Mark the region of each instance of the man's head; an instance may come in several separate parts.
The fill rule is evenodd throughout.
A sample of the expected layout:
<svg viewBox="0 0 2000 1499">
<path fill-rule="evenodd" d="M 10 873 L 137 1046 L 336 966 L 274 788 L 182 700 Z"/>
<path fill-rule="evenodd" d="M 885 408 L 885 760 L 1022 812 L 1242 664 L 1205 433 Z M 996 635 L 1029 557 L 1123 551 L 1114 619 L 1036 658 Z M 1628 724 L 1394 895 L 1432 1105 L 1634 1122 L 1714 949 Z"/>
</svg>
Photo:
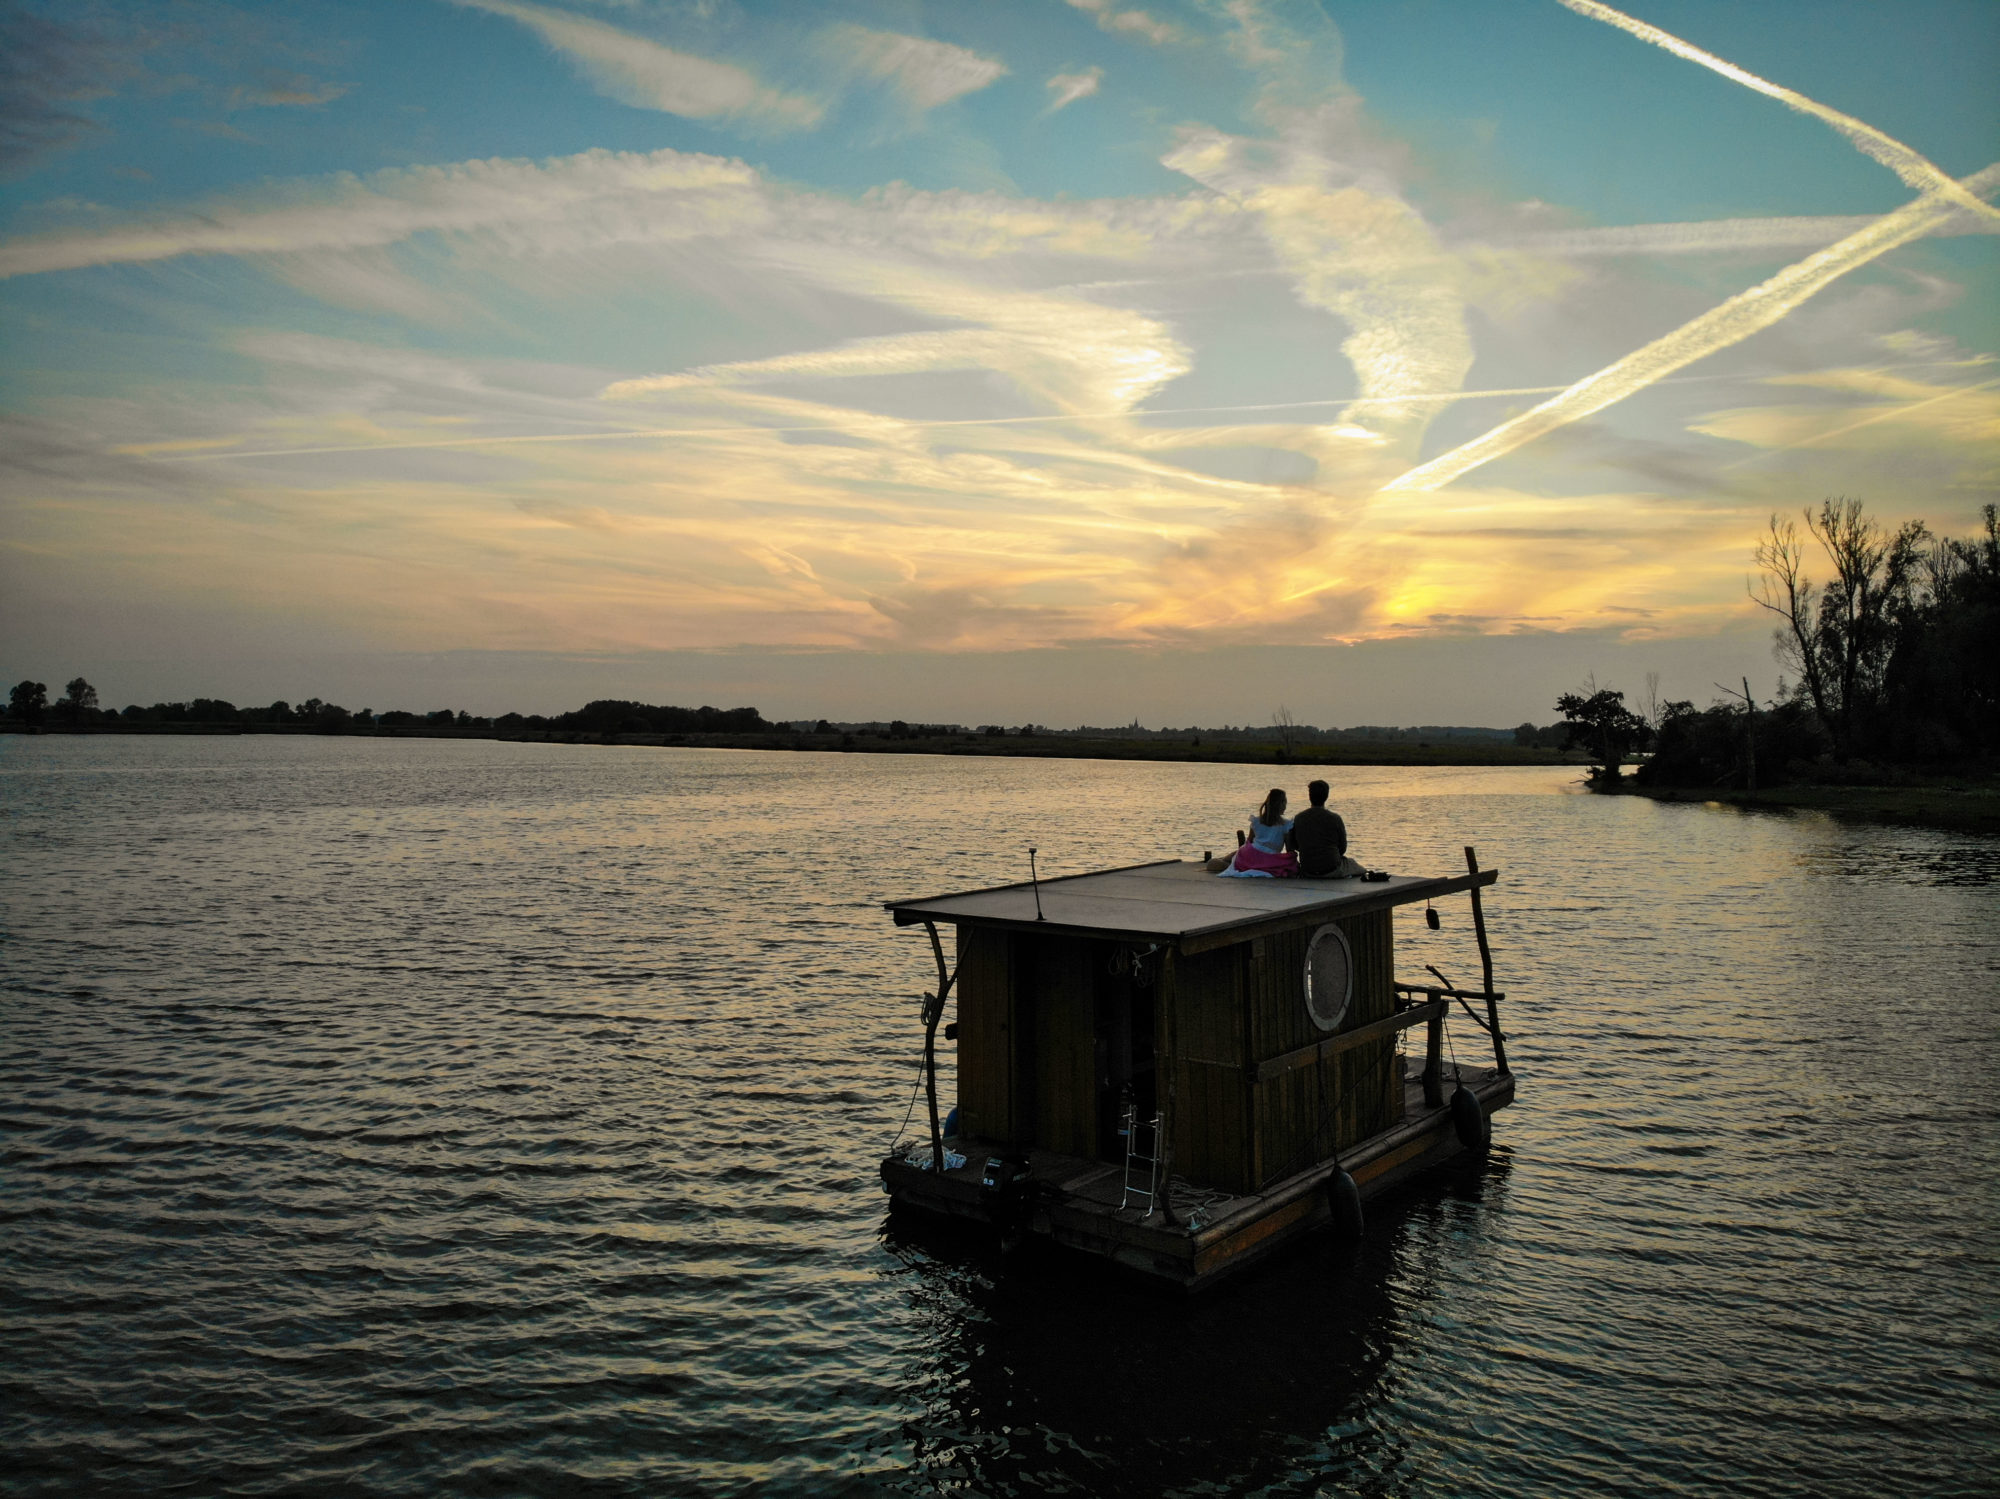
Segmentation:
<svg viewBox="0 0 2000 1499">
<path fill-rule="evenodd" d="M 1310 803 L 1314 806 L 1323 806 L 1328 798 L 1330 788 L 1327 782 L 1317 779 L 1310 782 L 1307 787 Z"/>
</svg>

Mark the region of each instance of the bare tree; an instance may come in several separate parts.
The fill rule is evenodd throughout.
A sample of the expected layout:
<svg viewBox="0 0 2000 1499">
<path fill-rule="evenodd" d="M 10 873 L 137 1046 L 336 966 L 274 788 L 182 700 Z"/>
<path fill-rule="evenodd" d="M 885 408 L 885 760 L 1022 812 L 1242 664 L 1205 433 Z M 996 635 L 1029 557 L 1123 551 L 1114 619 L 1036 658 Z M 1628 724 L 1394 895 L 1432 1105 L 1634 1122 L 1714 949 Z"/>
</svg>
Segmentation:
<svg viewBox="0 0 2000 1499">
<path fill-rule="evenodd" d="M 1287 706 L 1280 704 L 1274 714 L 1274 724 L 1279 734 L 1285 754 L 1289 758 L 1295 746 L 1298 730 L 1297 720 Z"/>
<path fill-rule="evenodd" d="M 1774 634 L 1774 655 L 1804 683 L 1821 723 L 1831 728 L 1833 719 L 1815 638 L 1818 589 L 1804 573 L 1804 547 L 1795 522 L 1773 513 L 1769 519 L 1769 534 L 1758 543 L 1753 555 L 1762 575 L 1749 587 L 1753 600 L 1785 621 Z"/>
<path fill-rule="evenodd" d="M 1795 524 L 1774 514 L 1754 556 L 1762 575 L 1750 588 L 1753 600 L 1785 621 L 1776 634 L 1776 657 L 1802 679 L 1820 722 L 1833 739 L 1836 757 L 1845 761 L 1853 749 L 1858 729 L 1880 698 L 1899 618 L 1909 609 L 1923 579 L 1929 533 L 1922 522 L 1910 521 L 1892 535 L 1865 514 L 1861 501 L 1838 496 L 1804 513 L 1807 528 L 1833 565 L 1834 575 L 1824 586 L 1816 586 L 1804 573 L 1804 546 Z"/>
</svg>

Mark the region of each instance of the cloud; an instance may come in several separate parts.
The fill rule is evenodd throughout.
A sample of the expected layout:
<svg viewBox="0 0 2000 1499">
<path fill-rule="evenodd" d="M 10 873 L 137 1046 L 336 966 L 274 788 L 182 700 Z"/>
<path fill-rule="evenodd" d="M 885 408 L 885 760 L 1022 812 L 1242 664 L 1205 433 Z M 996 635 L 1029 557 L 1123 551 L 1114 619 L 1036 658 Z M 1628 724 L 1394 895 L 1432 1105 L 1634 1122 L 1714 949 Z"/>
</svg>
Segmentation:
<svg viewBox="0 0 2000 1499">
<path fill-rule="evenodd" d="M 1383 180 L 1364 178 L 1328 156 L 1319 139 L 1331 122 L 1324 114 L 1290 119 L 1280 150 L 1208 129 L 1188 129 L 1162 163 L 1219 192 L 1256 219 L 1280 263 L 1292 274 L 1298 299 L 1336 315 L 1350 330 L 1340 346 L 1356 373 L 1367 406 L 1342 414 L 1341 422 L 1382 433 L 1412 452 L 1433 411 L 1425 401 L 1398 406 L 1393 398 L 1454 390 L 1460 386 L 1474 358 L 1462 295 L 1451 276 L 1438 274 L 1452 259 L 1422 216 Z"/>
<path fill-rule="evenodd" d="M 111 93 L 117 81 L 131 73 L 136 47 L 118 41 L 82 20 L 56 21 L 12 4 L 0 12 L 0 174 L 17 175 L 37 161 L 103 128 L 81 105 Z"/>
<path fill-rule="evenodd" d="M 228 101 L 231 108 L 274 107 L 317 107 L 343 96 L 349 87 L 342 83 L 318 81 L 302 73 L 280 73 L 267 71 L 256 85 L 237 85 L 229 91 Z"/>
<path fill-rule="evenodd" d="M 796 380 L 986 369 L 1007 375 L 1022 391 L 1065 412 L 1101 415 L 1127 411 L 1190 367 L 1190 354 L 1158 320 L 1128 310 L 1103 306 L 1079 297 L 1011 291 L 904 265 L 887 266 L 822 252 L 794 254 L 788 268 L 843 291 L 863 294 L 916 313 L 975 324 L 971 327 L 863 338 L 836 347 L 617 382 L 602 393 L 613 401 L 707 387 Z"/>
<path fill-rule="evenodd" d="M 510 18 L 535 31 L 547 45 L 564 55 L 598 90 L 624 104 L 694 119 L 728 119 L 778 131 L 811 128 L 822 118 L 823 106 L 816 101 L 767 89 L 741 67 L 676 50 L 589 18 L 519 0 L 450 0 L 454 4 Z"/>
<path fill-rule="evenodd" d="M 1182 39 L 1182 33 L 1174 26 L 1136 8 L 1120 8 L 1114 0 L 1065 0 L 1073 8 L 1090 14 L 1100 29 L 1110 34 L 1136 38 L 1158 45 L 1166 45 Z"/>
<path fill-rule="evenodd" d="M 1102 68 L 1094 66 L 1080 73 L 1054 75 L 1046 81 L 1045 87 L 1050 91 L 1052 97 L 1045 113 L 1052 114 L 1080 99 L 1097 93 L 1103 74 Z"/>
<path fill-rule="evenodd" d="M 839 25 L 828 33 L 828 44 L 859 74 L 891 85 L 915 113 L 921 113 L 988 86 L 1009 71 L 1001 62 L 951 44 L 897 33 L 877 31 L 854 25 Z"/>
<path fill-rule="evenodd" d="M 718 157 L 664 150 L 648 154 L 593 151 L 540 163 L 500 159 L 433 167 L 388 169 L 363 178 L 343 175 L 288 184 L 246 200 L 221 200 L 202 212 L 127 221 L 103 228 L 27 235 L 0 242 L 0 278 L 98 265 L 152 261 L 193 254 L 249 255 L 378 247 L 424 233 L 512 235 L 518 249 L 639 239 L 657 242 L 746 229 L 769 212 L 752 168 Z"/>
</svg>

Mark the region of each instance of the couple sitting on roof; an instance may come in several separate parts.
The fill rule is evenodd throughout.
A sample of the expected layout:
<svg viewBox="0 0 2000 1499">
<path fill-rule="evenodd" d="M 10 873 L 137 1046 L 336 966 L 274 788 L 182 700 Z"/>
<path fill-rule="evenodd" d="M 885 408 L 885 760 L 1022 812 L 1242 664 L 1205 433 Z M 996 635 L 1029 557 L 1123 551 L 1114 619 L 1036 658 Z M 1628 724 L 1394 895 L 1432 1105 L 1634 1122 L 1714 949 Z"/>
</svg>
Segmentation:
<svg viewBox="0 0 2000 1499">
<path fill-rule="evenodd" d="M 1313 780 L 1308 787 L 1310 806 L 1293 820 L 1284 817 L 1288 797 L 1282 789 L 1273 788 L 1250 822 L 1250 834 L 1233 856 L 1218 862 L 1220 874 L 1242 878 L 1304 877 L 1311 878 L 1349 878 L 1363 874 L 1362 866 L 1346 856 L 1347 837 L 1343 819 L 1325 807 L 1330 788 L 1324 780 Z"/>
</svg>

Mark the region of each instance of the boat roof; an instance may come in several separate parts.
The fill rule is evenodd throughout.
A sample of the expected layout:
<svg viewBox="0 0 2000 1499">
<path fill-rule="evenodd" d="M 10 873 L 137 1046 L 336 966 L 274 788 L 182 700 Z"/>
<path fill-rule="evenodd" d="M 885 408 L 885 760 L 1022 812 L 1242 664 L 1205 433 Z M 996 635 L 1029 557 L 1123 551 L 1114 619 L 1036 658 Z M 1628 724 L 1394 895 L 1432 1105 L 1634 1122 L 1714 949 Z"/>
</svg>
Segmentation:
<svg viewBox="0 0 2000 1499">
<path fill-rule="evenodd" d="M 898 925 L 937 922 L 1061 934 L 1171 943 L 1187 953 L 1230 944 L 1269 931 L 1295 926 L 1310 918 L 1329 920 L 1442 896 L 1493 883 L 1498 871 L 1443 877 L 1392 875 L 1388 880 L 1283 878 L 1279 879 L 1230 878 L 1209 874 L 1201 861 L 1169 860 L 1040 881 L 1039 918 L 1033 882 L 884 903 Z"/>
</svg>

